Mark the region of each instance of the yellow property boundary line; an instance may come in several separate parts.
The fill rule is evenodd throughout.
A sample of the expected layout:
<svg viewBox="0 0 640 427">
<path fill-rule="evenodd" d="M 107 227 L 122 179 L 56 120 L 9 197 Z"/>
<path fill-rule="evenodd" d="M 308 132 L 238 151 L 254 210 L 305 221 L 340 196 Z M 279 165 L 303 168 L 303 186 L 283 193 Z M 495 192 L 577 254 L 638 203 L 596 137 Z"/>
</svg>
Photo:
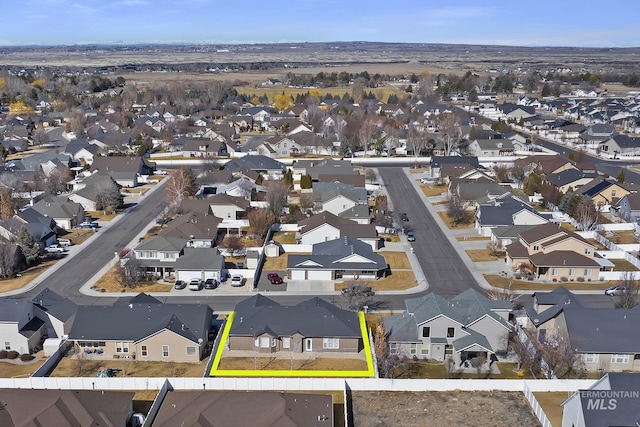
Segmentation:
<svg viewBox="0 0 640 427">
<path fill-rule="evenodd" d="M 230 330 L 235 317 L 235 312 L 231 312 L 228 316 L 212 366 L 209 376 L 214 377 L 374 377 L 375 373 L 372 354 L 366 324 L 365 317 L 363 312 L 358 313 L 367 366 L 367 370 L 348 371 L 308 370 L 220 370 L 218 368 L 228 339 Z"/>
</svg>

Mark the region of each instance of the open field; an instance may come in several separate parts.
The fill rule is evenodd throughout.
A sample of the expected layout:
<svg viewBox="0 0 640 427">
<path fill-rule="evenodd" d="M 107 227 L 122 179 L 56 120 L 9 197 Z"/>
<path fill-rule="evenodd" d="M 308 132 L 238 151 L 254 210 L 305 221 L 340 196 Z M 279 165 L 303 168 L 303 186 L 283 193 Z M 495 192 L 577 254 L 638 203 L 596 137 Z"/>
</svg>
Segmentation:
<svg viewBox="0 0 640 427">
<path fill-rule="evenodd" d="M 352 393 L 354 425 L 360 427 L 399 426 L 424 426 L 435 427 L 472 426 L 512 426 L 531 427 L 540 425 L 523 394 L 519 392 L 492 391 L 488 392 L 463 392 L 459 391 L 439 392 L 363 392 L 357 391 Z"/>
</svg>

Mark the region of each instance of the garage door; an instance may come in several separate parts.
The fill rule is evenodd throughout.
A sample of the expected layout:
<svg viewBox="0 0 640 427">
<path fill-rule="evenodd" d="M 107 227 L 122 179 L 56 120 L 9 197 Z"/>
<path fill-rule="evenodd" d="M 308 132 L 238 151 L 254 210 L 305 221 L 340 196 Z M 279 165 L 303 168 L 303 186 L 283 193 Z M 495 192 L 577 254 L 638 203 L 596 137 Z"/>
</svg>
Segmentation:
<svg viewBox="0 0 640 427">
<path fill-rule="evenodd" d="M 292 280 L 306 280 L 305 273 L 305 271 L 303 270 L 295 270 L 291 271 L 291 276 Z"/>
<path fill-rule="evenodd" d="M 331 271 L 309 271 L 308 274 L 308 280 L 331 280 Z"/>
</svg>

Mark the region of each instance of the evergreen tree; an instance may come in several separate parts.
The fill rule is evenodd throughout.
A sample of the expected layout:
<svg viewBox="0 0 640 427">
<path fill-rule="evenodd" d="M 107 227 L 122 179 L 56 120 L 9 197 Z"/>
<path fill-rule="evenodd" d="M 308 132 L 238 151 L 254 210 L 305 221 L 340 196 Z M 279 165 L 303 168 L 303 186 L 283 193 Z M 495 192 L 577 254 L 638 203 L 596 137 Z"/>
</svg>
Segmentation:
<svg viewBox="0 0 640 427">
<path fill-rule="evenodd" d="M 621 168 L 619 173 L 616 179 L 620 183 L 624 183 L 625 181 L 626 176 L 625 169 L 623 168 Z"/>
<path fill-rule="evenodd" d="M 35 264 L 39 260 L 40 252 L 40 245 L 35 241 L 33 237 L 28 231 L 26 227 L 22 227 L 16 236 L 16 243 L 22 252 L 28 266 Z"/>
</svg>

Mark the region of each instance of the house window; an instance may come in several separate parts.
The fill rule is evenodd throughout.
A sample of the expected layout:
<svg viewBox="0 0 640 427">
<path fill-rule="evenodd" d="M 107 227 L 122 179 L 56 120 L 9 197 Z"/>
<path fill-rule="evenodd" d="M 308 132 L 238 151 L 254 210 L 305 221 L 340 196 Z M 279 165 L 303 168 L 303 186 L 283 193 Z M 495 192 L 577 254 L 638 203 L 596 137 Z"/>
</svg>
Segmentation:
<svg viewBox="0 0 640 427">
<path fill-rule="evenodd" d="M 629 362 L 629 355 L 627 354 L 612 354 L 611 357 L 611 363 L 625 363 L 625 364 Z"/>
<path fill-rule="evenodd" d="M 425 338 L 431 337 L 430 336 L 430 327 L 423 327 L 422 333 L 422 337 Z"/>
<path fill-rule="evenodd" d="M 445 345 L 445 356 L 451 356 L 453 353 L 453 346 L 451 345 Z"/>
<path fill-rule="evenodd" d="M 128 353 L 129 351 L 129 343 L 127 342 L 116 342 L 116 353 Z"/>
<path fill-rule="evenodd" d="M 570 268 L 568 274 L 570 276 L 575 276 L 575 270 L 574 268 Z"/>
<path fill-rule="evenodd" d="M 169 345 L 163 345 L 162 348 L 162 356 L 165 357 L 169 357 Z"/>
<path fill-rule="evenodd" d="M 556 268 L 552 268 L 551 271 L 551 275 L 554 276 L 558 276 L 558 269 Z"/>
<path fill-rule="evenodd" d="M 276 338 L 272 338 L 271 341 L 271 346 L 272 348 L 276 346 L 276 342 L 277 342 Z"/>
<path fill-rule="evenodd" d="M 614 197 L 616 196 L 616 190 L 614 189 L 612 189 L 611 196 Z"/>
<path fill-rule="evenodd" d="M 312 339 L 310 338 L 306 339 L 305 340 L 305 351 L 312 351 Z"/>
<path fill-rule="evenodd" d="M 339 347 L 339 338 L 323 338 L 323 349 L 338 349 Z"/>
<path fill-rule="evenodd" d="M 283 348 L 290 348 L 290 337 L 283 337 L 282 340 L 283 345 L 282 343 Z"/>
<path fill-rule="evenodd" d="M 451 327 L 450 327 L 448 328 L 447 329 L 447 338 L 453 338 L 455 333 L 455 328 Z"/>
<path fill-rule="evenodd" d="M 592 252 L 591 251 L 589 248 L 585 248 L 584 254 L 585 253 L 587 255 L 588 255 Z"/>
<path fill-rule="evenodd" d="M 9 341 L 5 341 L 4 346 L 5 344 L 5 350 L 9 351 L 10 349 L 11 351 L 11 343 Z"/>
<path fill-rule="evenodd" d="M 196 355 L 196 347 L 194 346 L 187 346 L 186 348 L 186 352 L 187 356 L 192 356 Z"/>
<path fill-rule="evenodd" d="M 430 353 L 430 346 L 427 344 L 423 344 L 421 347 L 421 355 L 424 356 L 428 356 Z"/>
<path fill-rule="evenodd" d="M 599 354 L 593 353 L 584 353 L 586 354 L 582 354 L 582 359 L 584 363 L 598 363 L 599 361 Z"/>
<path fill-rule="evenodd" d="M 174 259 L 176 258 L 176 254 L 173 252 L 164 252 L 163 254 L 163 258 L 166 259 Z"/>
<path fill-rule="evenodd" d="M 141 356 L 143 357 L 147 357 L 148 355 L 148 346 L 146 345 L 142 345 L 141 348 Z"/>
<path fill-rule="evenodd" d="M 587 277 L 591 277 L 592 275 L 592 269 L 585 269 L 584 272 L 584 276 Z"/>
<path fill-rule="evenodd" d="M 268 337 L 260 337 L 259 347 L 262 348 L 269 348 L 270 346 L 270 341 L 271 343 L 270 337 L 266 336 Z"/>
<path fill-rule="evenodd" d="M 538 245 L 534 245 L 533 248 L 534 251 L 538 251 L 539 250 L 539 246 Z"/>
<path fill-rule="evenodd" d="M 412 355 L 416 355 L 417 353 L 417 343 L 411 343 L 410 346 L 410 354 Z"/>
<path fill-rule="evenodd" d="M 389 346 L 390 352 L 390 354 L 397 354 L 398 344 L 399 343 L 390 343 L 390 348 Z"/>
</svg>

